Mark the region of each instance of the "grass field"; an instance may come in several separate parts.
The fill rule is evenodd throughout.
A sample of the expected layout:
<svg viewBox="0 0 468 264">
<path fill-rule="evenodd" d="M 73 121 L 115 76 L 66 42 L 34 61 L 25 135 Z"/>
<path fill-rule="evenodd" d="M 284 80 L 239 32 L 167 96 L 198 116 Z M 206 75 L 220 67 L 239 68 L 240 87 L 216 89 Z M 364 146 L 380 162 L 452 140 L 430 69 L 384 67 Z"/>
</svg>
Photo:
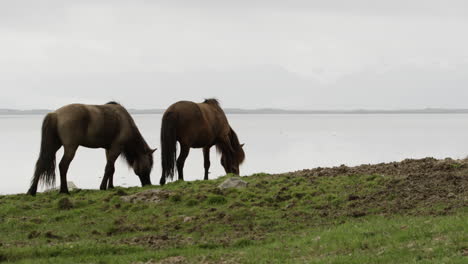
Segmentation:
<svg viewBox="0 0 468 264">
<path fill-rule="evenodd" d="M 420 168 L 422 176 L 426 171 L 445 172 L 438 178 L 452 179 L 453 184 L 430 187 L 414 183 L 417 179 L 412 172 L 407 175 L 400 173 L 380 173 L 378 168 L 371 174 L 355 172 L 366 172 L 373 167 L 358 169 L 340 167 L 328 170 L 316 170 L 278 175 L 258 174 L 241 178 L 249 183 L 248 188 L 220 190 L 216 187 L 229 176 L 210 181 L 180 182 L 171 183 L 163 187 L 131 188 L 118 188 L 109 191 L 77 190 L 68 195 L 60 195 L 54 192 L 39 194 L 35 197 L 24 195 L 0 196 L 0 262 L 29 263 L 260 263 L 468 263 L 468 199 L 466 186 L 468 166 L 457 161 L 445 161 L 442 167 Z M 141 202 L 137 203 L 123 202 L 121 197 L 150 189 L 162 189 L 160 203 Z"/>
</svg>

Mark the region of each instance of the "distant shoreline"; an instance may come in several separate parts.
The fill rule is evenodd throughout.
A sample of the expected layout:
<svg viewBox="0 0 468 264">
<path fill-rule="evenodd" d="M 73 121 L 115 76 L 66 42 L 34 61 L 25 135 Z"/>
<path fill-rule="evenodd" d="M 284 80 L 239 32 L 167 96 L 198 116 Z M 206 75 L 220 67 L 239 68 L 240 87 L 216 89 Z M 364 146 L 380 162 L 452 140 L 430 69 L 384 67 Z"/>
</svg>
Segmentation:
<svg viewBox="0 0 468 264">
<path fill-rule="evenodd" d="M 283 114 L 297 114 L 295 115 L 308 114 L 468 114 L 468 109 L 441 109 L 437 108 L 417 109 L 384 110 L 367 110 L 363 109 L 351 110 L 295 110 L 273 109 L 244 109 L 226 108 L 225 110 L 226 114 L 262 114 L 266 115 Z M 43 115 L 54 110 L 40 109 L 26 110 L 6 109 L 0 109 L 0 115 Z M 163 114 L 165 110 L 161 109 L 149 109 L 143 110 L 133 109 L 129 109 L 129 112 L 136 115 L 141 114 Z"/>
<path fill-rule="evenodd" d="M 272 109 L 228 109 L 230 108 L 224 110 L 226 114 L 263 114 L 267 115 L 282 114 L 323 114 L 468 114 L 468 109 L 413 109 L 391 110 L 294 110 Z M 0 115 L 43 115 L 53 111 L 44 109 L 34 110 L 24 110 L 4 109 L 0 109 Z M 145 110 L 129 109 L 130 114 L 163 114 L 165 110 L 161 109 L 151 109 Z"/>
</svg>

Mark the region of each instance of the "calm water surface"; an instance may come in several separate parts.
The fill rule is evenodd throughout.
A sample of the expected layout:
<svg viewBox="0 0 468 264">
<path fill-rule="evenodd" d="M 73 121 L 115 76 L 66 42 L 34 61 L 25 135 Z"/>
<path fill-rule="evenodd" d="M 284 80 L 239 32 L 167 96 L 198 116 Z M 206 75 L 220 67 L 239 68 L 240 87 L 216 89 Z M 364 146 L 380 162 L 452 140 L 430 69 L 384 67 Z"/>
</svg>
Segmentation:
<svg viewBox="0 0 468 264">
<path fill-rule="evenodd" d="M 278 173 L 322 166 L 355 165 L 366 163 L 375 163 L 401 160 L 407 158 L 420 158 L 428 156 L 439 158 L 465 158 L 468 154 L 468 114 L 433 114 L 413 115 L 403 114 L 381 115 L 377 114 L 361 115 L 349 115 L 228 115 L 231 125 L 236 131 L 242 143 L 245 143 L 246 161 L 241 168 L 241 175 L 247 175 L 259 172 Z M 25 192 L 28 188 L 39 150 L 42 116 L 0 116 L 0 154 L 1 174 L 0 193 L 5 194 Z M 68 179 L 81 188 L 98 188 L 104 171 L 105 161 L 105 150 L 80 148 L 70 167 Z M 155 157 L 155 167 L 152 174 L 153 183 L 159 182 L 160 170 L 159 134 L 161 115 L 135 115 L 134 117 L 143 135 L 151 147 L 158 147 Z M 203 161 L 202 150 L 192 149 L 185 165 L 185 177 L 189 180 L 199 180 L 203 178 Z M 137 186 L 139 181 L 132 171 L 119 159 L 116 164 L 115 184 L 121 186 Z M 223 175 L 223 170 L 219 162 L 219 156 L 212 148 L 212 164 L 210 177 L 215 178 Z M 61 149 L 56 156 L 60 160 L 62 153 Z"/>
</svg>

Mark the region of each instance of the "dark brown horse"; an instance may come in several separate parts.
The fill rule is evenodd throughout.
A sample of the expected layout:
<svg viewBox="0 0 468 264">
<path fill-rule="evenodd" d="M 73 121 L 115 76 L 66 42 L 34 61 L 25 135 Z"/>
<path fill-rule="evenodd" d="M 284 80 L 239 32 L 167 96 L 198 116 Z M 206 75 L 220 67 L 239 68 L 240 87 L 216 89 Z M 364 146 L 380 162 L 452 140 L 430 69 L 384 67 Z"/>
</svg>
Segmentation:
<svg viewBox="0 0 468 264">
<path fill-rule="evenodd" d="M 197 103 L 186 101 L 177 102 L 169 107 L 163 115 L 161 131 L 162 173 L 160 184 L 164 186 L 167 178 L 173 179 L 175 172 L 175 168 L 174 164 L 176 163 L 178 173 L 178 179 L 183 181 L 183 169 L 185 161 L 189 153 L 190 148 L 203 148 L 205 173 L 203 178 L 207 181 L 210 164 L 210 148 L 215 145 L 221 154 L 221 163 L 227 173 L 232 173 L 239 174 L 239 165 L 245 160 L 245 154 L 236 134 L 229 124 L 224 112 L 216 99 L 208 99 L 201 103 Z M 178 140 L 180 147 L 180 154 L 176 162 L 176 144 Z"/>
<path fill-rule="evenodd" d="M 111 102 L 104 105 L 92 105 L 74 104 L 68 105 L 46 115 L 42 127 L 42 137 L 39 157 L 35 167 L 35 171 L 28 194 L 35 195 L 40 179 L 48 186 L 55 184 L 55 175 L 56 153 L 60 147 L 64 146 L 64 153 L 59 165 L 60 177 L 60 193 L 68 193 L 66 176 L 70 164 L 78 147 L 82 146 L 90 148 L 105 148 L 107 161 L 100 189 L 113 188 L 114 163 L 121 153 L 129 165 L 139 177 L 142 185 L 151 185 L 150 176 L 153 164 L 152 152 L 156 151 L 151 149 L 141 135 L 133 119 L 124 107 L 117 103 Z"/>
</svg>

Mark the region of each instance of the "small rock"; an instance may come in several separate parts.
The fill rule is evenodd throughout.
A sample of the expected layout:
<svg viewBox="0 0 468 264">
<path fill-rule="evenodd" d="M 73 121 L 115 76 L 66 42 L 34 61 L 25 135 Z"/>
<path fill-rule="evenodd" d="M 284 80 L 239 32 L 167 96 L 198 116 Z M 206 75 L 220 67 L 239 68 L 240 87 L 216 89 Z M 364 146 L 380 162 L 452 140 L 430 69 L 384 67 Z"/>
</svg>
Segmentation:
<svg viewBox="0 0 468 264">
<path fill-rule="evenodd" d="M 248 183 L 242 180 L 238 177 L 231 177 L 226 180 L 217 187 L 220 189 L 239 188 L 243 188 L 247 187 Z"/>
<path fill-rule="evenodd" d="M 433 248 L 425 248 L 424 251 L 429 252 L 433 252 L 434 251 Z"/>
<path fill-rule="evenodd" d="M 75 182 L 69 181 L 67 181 L 67 185 L 69 190 L 72 191 L 70 190 L 80 189 L 73 183 Z"/>
<path fill-rule="evenodd" d="M 453 193 L 448 193 L 447 198 L 454 198 L 457 196 Z"/>
<path fill-rule="evenodd" d="M 191 217 L 184 217 L 183 222 L 187 223 L 185 222 L 190 222 L 194 219 Z"/>
<path fill-rule="evenodd" d="M 67 186 L 69 191 L 78 190 L 80 189 L 74 184 L 75 183 L 71 181 L 67 181 Z M 54 191 L 59 189 L 59 187 L 52 187 L 50 188 L 45 190 L 45 192 L 47 192 Z"/>
</svg>

